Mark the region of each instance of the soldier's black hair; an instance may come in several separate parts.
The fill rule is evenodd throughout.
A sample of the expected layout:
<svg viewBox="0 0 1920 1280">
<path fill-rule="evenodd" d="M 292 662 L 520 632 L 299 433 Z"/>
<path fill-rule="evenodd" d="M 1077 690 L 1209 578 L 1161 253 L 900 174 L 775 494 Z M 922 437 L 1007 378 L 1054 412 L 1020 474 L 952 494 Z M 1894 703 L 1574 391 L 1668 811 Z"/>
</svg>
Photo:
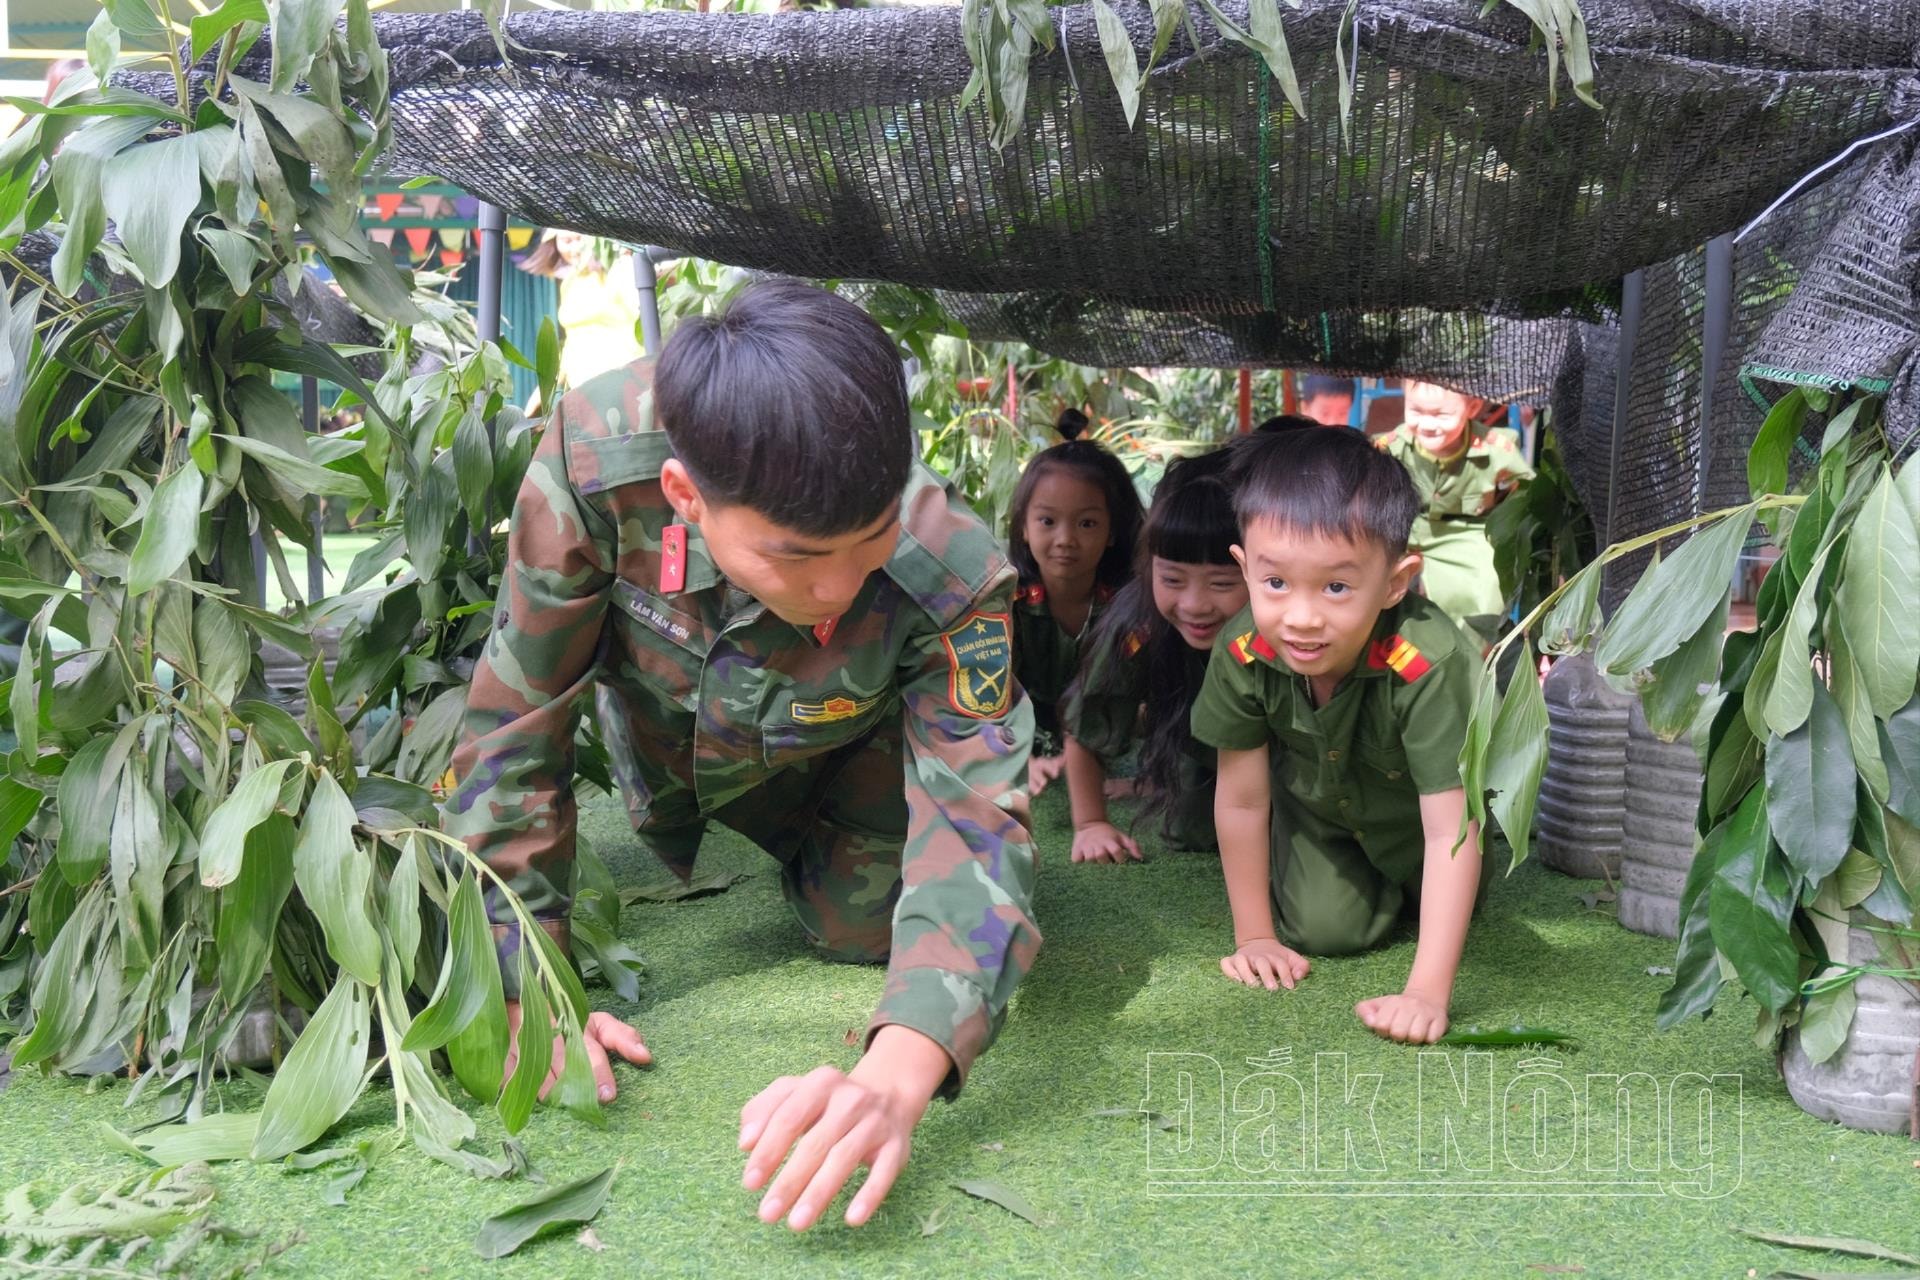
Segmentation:
<svg viewBox="0 0 1920 1280">
<path fill-rule="evenodd" d="M 1243 533 L 1256 522 L 1269 521 L 1290 532 L 1303 532 L 1378 545 L 1392 561 L 1404 554 L 1419 502 L 1411 477 L 1402 464 L 1376 447 L 1360 431 L 1309 424 L 1254 434 L 1236 443 L 1230 477 L 1238 522 Z"/>
<path fill-rule="evenodd" d="M 717 316 L 688 318 L 678 325 L 659 357 L 653 383 L 655 412 L 676 453 L 709 503 L 745 506 L 774 523 L 810 537 L 832 537 L 871 526 L 886 514 L 906 485 L 915 451 L 901 358 L 889 335 L 859 307 L 828 292 L 796 281 L 768 281 L 748 287 Z"/>
<path fill-rule="evenodd" d="M 1131 578 L 1144 511 L 1136 489 L 1121 460 L 1095 441 L 1073 440 L 1046 449 L 1030 459 L 1014 491 L 1009 518 L 1009 558 L 1022 584 L 1040 581 L 1040 572 L 1025 535 L 1024 521 L 1039 479 L 1051 468 L 1071 469 L 1103 493 L 1108 511 L 1112 542 L 1102 554 L 1096 568 L 1095 584 L 1117 590 Z"/>
<path fill-rule="evenodd" d="M 1156 489 L 1146 516 L 1135 580 L 1122 590 L 1095 627 L 1076 685 L 1097 665 L 1112 669 L 1119 659 L 1115 652 L 1133 636 L 1142 635 L 1148 682 L 1140 752 L 1141 803 L 1134 822 L 1158 816 L 1165 832 L 1181 782 L 1182 759 L 1190 736 L 1190 714 L 1204 677 L 1209 654 L 1192 649 L 1155 607 L 1150 567 L 1154 557 L 1178 563 L 1229 566 L 1238 574 L 1230 549 L 1239 537 L 1227 475 L 1232 450 L 1222 448 L 1171 464 Z"/>
</svg>

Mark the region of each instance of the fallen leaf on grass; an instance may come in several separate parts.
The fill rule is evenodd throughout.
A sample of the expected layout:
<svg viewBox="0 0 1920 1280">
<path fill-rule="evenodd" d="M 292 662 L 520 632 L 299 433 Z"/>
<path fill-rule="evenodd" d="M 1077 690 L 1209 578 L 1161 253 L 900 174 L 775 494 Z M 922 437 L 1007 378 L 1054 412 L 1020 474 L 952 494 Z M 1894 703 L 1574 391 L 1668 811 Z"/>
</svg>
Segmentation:
<svg viewBox="0 0 1920 1280">
<path fill-rule="evenodd" d="M 1669 977 L 1674 976 L 1675 970 L 1670 966 L 1662 966 L 1656 965 L 1647 967 L 1645 971 L 1648 976 L 1657 977 Z"/>
<path fill-rule="evenodd" d="M 582 1230 L 576 1237 L 576 1242 L 590 1251 L 597 1253 L 605 1251 L 607 1247 L 590 1226 Z"/>
<path fill-rule="evenodd" d="M 736 884 L 751 877 L 748 872 L 714 872 L 683 883 L 675 879 L 630 888 L 622 891 L 619 896 L 624 905 L 642 901 L 659 903 L 681 901 L 725 892 Z"/>
<path fill-rule="evenodd" d="M 258 1112 L 211 1114 L 188 1124 L 166 1124 L 129 1136 L 102 1121 L 98 1131 L 117 1149 L 142 1157 L 162 1166 L 174 1166 L 197 1161 L 243 1160 L 249 1155 L 258 1127 Z"/>
<path fill-rule="evenodd" d="M 487 1219 L 482 1225 L 475 1239 L 475 1247 L 480 1257 L 491 1260 L 508 1256 L 542 1233 L 557 1227 L 583 1225 L 592 1221 L 604 1207 L 619 1164 L 586 1178 L 551 1189 L 530 1200 Z"/>
<path fill-rule="evenodd" d="M 858 1046 L 860 1042 L 860 1032 L 858 1028 L 850 1028 L 844 1033 L 843 1040 L 844 1044 L 850 1047 Z"/>
<path fill-rule="evenodd" d="M 1031 1203 L 1018 1193 L 996 1182 L 977 1180 L 955 1181 L 952 1186 L 968 1195 L 996 1204 L 1036 1226 L 1044 1228 L 1048 1226 L 1048 1222 L 1042 1219 Z"/>
<path fill-rule="evenodd" d="M 997 1153 L 1003 1153 L 1005 1149 L 1004 1143 L 1000 1142 L 992 1142 L 990 1143 L 981 1144 L 980 1149 L 986 1151 Z"/>
<path fill-rule="evenodd" d="M 1576 895 L 1579 900 L 1590 910 L 1597 910 L 1603 904 L 1613 903 L 1617 901 L 1617 895 L 1609 889 Z"/>
<path fill-rule="evenodd" d="M 1870 1241 L 1850 1238 L 1800 1236 L 1780 1234 L 1744 1228 L 1734 1228 L 1742 1235 L 1758 1241 L 1790 1248 L 1837 1253 L 1898 1263 L 1913 1267 L 1920 1267 L 1920 1258 L 1894 1250 Z"/>
<path fill-rule="evenodd" d="M 1176 1118 L 1166 1116 L 1158 1112 L 1135 1107 L 1131 1108 L 1116 1107 L 1097 1110 L 1089 1113 L 1090 1118 L 1126 1118 L 1146 1120 L 1157 1129 L 1168 1130 L 1180 1127 L 1181 1121 Z"/>
<path fill-rule="evenodd" d="M 947 1209 L 945 1205 L 940 1205 L 928 1214 L 919 1216 L 921 1235 L 925 1237 L 934 1235 L 946 1225 Z"/>
<path fill-rule="evenodd" d="M 1577 1038 L 1570 1034 L 1545 1028 L 1516 1024 L 1503 1028 L 1484 1029 L 1476 1025 L 1451 1030 L 1437 1042 L 1442 1045 L 1496 1047 L 1535 1045 L 1566 1045 L 1573 1048 L 1580 1047 Z"/>
</svg>

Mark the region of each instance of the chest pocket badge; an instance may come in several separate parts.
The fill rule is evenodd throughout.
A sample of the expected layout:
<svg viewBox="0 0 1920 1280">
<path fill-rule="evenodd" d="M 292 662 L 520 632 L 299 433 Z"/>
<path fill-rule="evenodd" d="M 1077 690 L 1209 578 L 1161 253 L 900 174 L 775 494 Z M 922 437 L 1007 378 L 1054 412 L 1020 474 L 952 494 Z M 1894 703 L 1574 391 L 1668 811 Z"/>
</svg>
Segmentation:
<svg viewBox="0 0 1920 1280">
<path fill-rule="evenodd" d="M 1003 613 L 974 613 L 940 637 L 949 658 L 949 702 L 956 711 L 973 718 L 988 719 L 1003 715 L 1012 700 L 1012 651 L 1010 617 Z"/>
</svg>

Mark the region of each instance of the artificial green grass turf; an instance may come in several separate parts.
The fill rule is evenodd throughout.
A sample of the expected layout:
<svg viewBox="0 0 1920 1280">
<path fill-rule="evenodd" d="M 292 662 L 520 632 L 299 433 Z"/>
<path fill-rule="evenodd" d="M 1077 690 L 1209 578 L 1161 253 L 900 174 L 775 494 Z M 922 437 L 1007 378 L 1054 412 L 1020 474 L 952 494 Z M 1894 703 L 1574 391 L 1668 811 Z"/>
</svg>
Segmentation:
<svg viewBox="0 0 1920 1280">
<path fill-rule="evenodd" d="M 626 1162 L 595 1230 L 604 1253 L 559 1234 L 497 1264 L 479 1261 L 470 1243 L 481 1220 L 530 1194 L 528 1185 L 477 1182 L 405 1149 L 381 1162 L 340 1209 L 323 1205 L 321 1177 L 233 1164 L 219 1168 L 218 1219 L 275 1238 L 305 1234 L 269 1274 L 354 1277 L 828 1274 L 1528 1276 L 1535 1264 L 1584 1268 L 1586 1276 L 1729 1276 L 1793 1265 L 1862 1272 L 1880 1265 L 1781 1250 L 1740 1238 L 1734 1226 L 1868 1238 L 1912 1253 L 1920 1248 L 1911 1210 L 1920 1151 L 1902 1139 L 1851 1133 L 1800 1113 L 1751 1037 L 1751 1004 L 1725 996 L 1716 1017 L 1664 1035 L 1652 1028 L 1672 944 L 1632 934 L 1576 897 L 1595 888 L 1529 865 L 1496 885 L 1472 933 L 1455 1001 L 1455 1024 L 1536 1023 L 1577 1034 L 1583 1047 L 1553 1055 L 1576 1087 L 1588 1072 L 1741 1074 L 1739 1185 L 1723 1198 L 1475 1195 L 1465 1180 L 1430 1178 L 1455 1194 L 1428 1197 L 1248 1196 L 1171 1197 L 1149 1194 L 1146 1126 L 1089 1112 L 1141 1103 L 1149 1050 L 1212 1054 L 1235 1081 L 1245 1059 L 1290 1046 L 1296 1076 L 1310 1082 L 1315 1051 L 1348 1053 L 1351 1070 L 1383 1076 L 1374 1115 L 1394 1178 L 1414 1181 L 1416 1051 L 1374 1039 L 1350 1013 L 1355 1000 L 1399 989 L 1413 952 L 1409 941 L 1365 957 L 1319 961 L 1299 992 L 1275 995 L 1230 985 L 1216 963 L 1231 934 L 1216 858 L 1153 852 L 1143 866 L 1071 866 L 1063 787 L 1036 803 L 1041 862 L 1037 915 L 1048 939 L 1002 1034 L 955 1105 L 936 1104 L 918 1131 L 913 1159 L 881 1213 L 865 1229 L 845 1229 L 836 1212 L 805 1236 L 758 1223 L 734 1145 L 739 1107 L 776 1075 L 855 1060 L 844 1033 L 864 1025 L 883 972 L 813 959 L 779 897 L 772 861 L 726 831 L 709 834 L 701 870 L 742 869 L 754 876 L 720 897 L 628 908 L 623 930 L 651 963 L 637 1008 L 596 989 L 596 1001 L 639 1024 L 659 1063 L 647 1072 L 624 1068 L 605 1131 L 542 1110 L 523 1137 L 550 1182 Z M 46 1194 L 79 1178 L 121 1175 L 139 1167 L 95 1138 L 94 1125 L 138 1121 L 120 1108 L 124 1085 L 89 1097 L 81 1084 L 25 1074 L 0 1096 L 0 1190 L 32 1178 Z M 624 883 L 660 880 L 660 869 L 640 859 L 619 810 L 602 803 L 586 825 Z M 994 1180 L 1024 1196 L 1054 1224 L 1042 1230 L 950 1188 L 959 1179 Z M 391 1117 L 391 1094 L 377 1087 L 347 1121 L 370 1132 Z M 1502 1090 L 1539 1050 L 1500 1050 L 1493 1063 Z M 1312 1175 L 1309 1187 L 1364 1174 Z"/>
</svg>

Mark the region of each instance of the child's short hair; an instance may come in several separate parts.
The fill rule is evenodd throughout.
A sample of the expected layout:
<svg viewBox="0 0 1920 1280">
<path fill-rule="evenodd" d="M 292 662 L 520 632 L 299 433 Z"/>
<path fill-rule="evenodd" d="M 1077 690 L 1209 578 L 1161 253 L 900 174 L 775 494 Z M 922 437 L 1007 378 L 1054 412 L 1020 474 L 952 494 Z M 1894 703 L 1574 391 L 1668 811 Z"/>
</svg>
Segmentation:
<svg viewBox="0 0 1920 1280">
<path fill-rule="evenodd" d="M 1096 569 L 1096 584 L 1116 590 L 1130 580 L 1143 517 L 1141 501 L 1126 468 L 1117 457 L 1094 441 L 1074 440 L 1044 450 L 1030 460 L 1014 492 L 1009 519 L 1009 558 L 1023 584 L 1038 580 L 1041 574 L 1025 537 L 1024 525 L 1028 508 L 1040 478 L 1051 468 L 1065 468 L 1073 471 L 1102 491 L 1108 510 L 1112 544 L 1102 553 Z"/>
<path fill-rule="evenodd" d="M 1419 501 L 1410 475 L 1401 463 L 1372 444 L 1358 431 L 1295 426 L 1244 438 L 1235 444 L 1231 476 L 1237 518 L 1243 534 L 1254 522 L 1271 521 L 1286 530 L 1370 542 L 1382 548 L 1391 560 L 1404 554 Z"/>
<path fill-rule="evenodd" d="M 865 528 L 882 518 L 900 495 L 911 471 L 914 449 L 904 372 L 893 340 L 863 310 L 831 293 L 794 281 L 770 281 L 750 286 L 716 316 L 683 319 L 664 347 L 654 374 L 654 408 L 675 452 L 709 502 L 745 506 L 780 526 L 814 537 L 829 537 Z"/>
<path fill-rule="evenodd" d="M 1154 557 L 1177 563 L 1233 565 L 1230 548 L 1239 539 L 1231 492 L 1226 479 L 1231 450 L 1222 448 L 1171 463 L 1157 487 L 1146 516 L 1142 550 L 1143 563 Z"/>
</svg>

